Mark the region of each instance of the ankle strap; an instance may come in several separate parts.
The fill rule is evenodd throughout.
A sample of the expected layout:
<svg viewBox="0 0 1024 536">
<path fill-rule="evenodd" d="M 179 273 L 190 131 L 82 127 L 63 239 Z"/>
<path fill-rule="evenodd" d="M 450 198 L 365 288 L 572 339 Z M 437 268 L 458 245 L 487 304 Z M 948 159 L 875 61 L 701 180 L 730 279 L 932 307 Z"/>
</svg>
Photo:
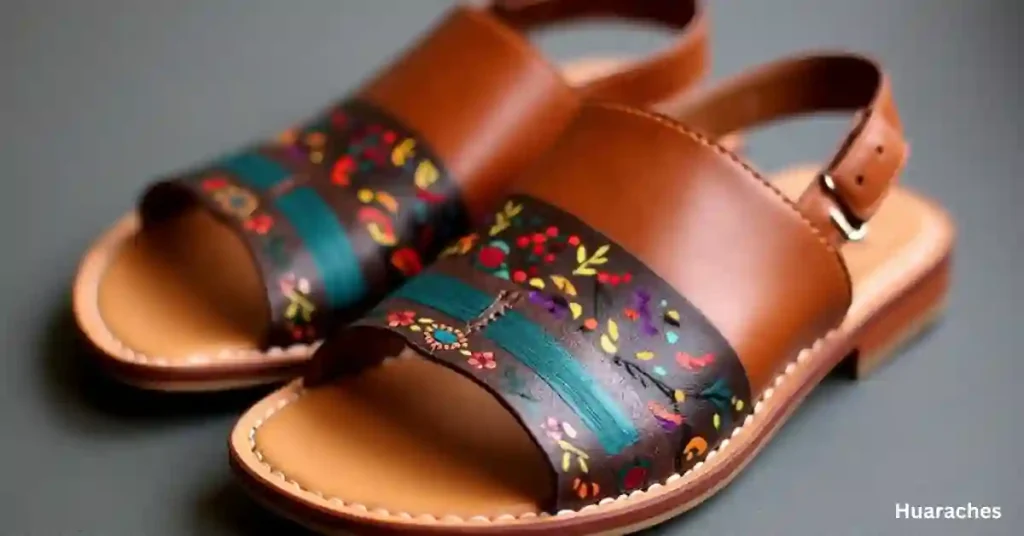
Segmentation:
<svg viewBox="0 0 1024 536">
<path fill-rule="evenodd" d="M 797 201 L 798 208 L 836 245 L 863 237 L 866 223 L 875 213 L 902 169 L 909 152 L 892 95 L 888 77 L 874 61 L 858 55 L 839 54 L 812 56 L 776 62 L 734 79 L 703 95 L 688 97 L 674 113 L 683 122 L 711 136 L 718 136 L 790 116 L 827 111 L 854 111 L 855 124 L 828 165 Z"/>
<path fill-rule="evenodd" d="M 512 26 L 524 31 L 535 30 L 546 26 L 584 18 L 617 18 L 657 24 L 681 31 L 670 47 L 642 62 L 630 64 L 627 68 L 591 82 L 580 88 L 584 97 L 599 100 L 606 100 L 643 107 L 677 96 L 681 89 L 688 88 L 705 75 L 708 69 L 708 30 L 702 2 L 698 0 L 492 0 L 489 6 L 491 12 Z"/>
</svg>

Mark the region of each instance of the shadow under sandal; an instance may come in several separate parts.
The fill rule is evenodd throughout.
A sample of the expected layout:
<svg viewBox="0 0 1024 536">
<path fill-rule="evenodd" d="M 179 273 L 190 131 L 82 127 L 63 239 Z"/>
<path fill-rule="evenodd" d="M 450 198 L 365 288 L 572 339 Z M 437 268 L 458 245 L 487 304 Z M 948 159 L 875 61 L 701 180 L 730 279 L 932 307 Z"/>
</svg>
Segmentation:
<svg viewBox="0 0 1024 536">
<path fill-rule="evenodd" d="M 74 306 L 79 326 L 99 350 L 99 363 L 122 380 L 142 387 L 169 390 L 208 390 L 257 384 L 293 377 L 331 324 L 356 317 L 407 277 L 429 264 L 443 245 L 463 234 L 495 205 L 511 178 L 551 145 L 578 110 L 582 98 L 598 97 L 642 106 L 680 94 L 704 73 L 706 29 L 697 1 L 661 2 L 551 0 L 524 4 L 500 2 L 485 8 L 458 7 L 390 66 L 347 99 L 272 142 L 259 143 L 156 184 L 145 193 L 138 208 L 102 236 L 85 257 L 75 281 Z M 633 19 L 673 28 L 675 38 L 666 50 L 635 62 L 591 61 L 560 73 L 530 44 L 525 31 L 588 16 Z"/>
<path fill-rule="evenodd" d="M 323 532 L 470 534 L 619 534 L 652 526 L 697 505 L 733 478 L 824 376 L 848 357 L 861 375 L 937 313 L 946 293 L 952 229 L 942 210 L 894 184 L 907 152 L 886 76 L 871 61 L 838 54 L 785 60 L 743 76 L 675 110 L 693 126 L 619 105 L 589 104 L 552 151 L 527 173 L 491 220 L 449 247 L 438 262 L 394 292 L 365 317 L 331 334 L 315 355 L 306 376 L 262 400 L 241 418 L 230 438 L 232 466 L 251 493 L 271 508 Z M 855 127 L 818 177 L 784 177 L 791 201 L 743 160 L 706 138 L 797 114 L 836 110 L 856 112 Z"/>
</svg>

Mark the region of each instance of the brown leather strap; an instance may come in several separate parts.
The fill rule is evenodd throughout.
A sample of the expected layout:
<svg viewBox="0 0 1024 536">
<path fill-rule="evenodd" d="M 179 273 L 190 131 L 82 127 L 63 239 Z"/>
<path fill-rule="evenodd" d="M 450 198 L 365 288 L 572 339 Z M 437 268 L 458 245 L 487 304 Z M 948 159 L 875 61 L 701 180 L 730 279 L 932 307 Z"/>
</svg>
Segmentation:
<svg viewBox="0 0 1024 536">
<path fill-rule="evenodd" d="M 684 94 L 703 71 L 706 34 L 695 0 L 629 0 L 590 2 L 551 0 L 525 3 L 498 2 L 488 9 L 464 6 L 457 7 L 359 91 L 359 96 L 392 114 L 427 139 L 460 187 L 467 208 L 474 220 L 482 219 L 501 197 L 514 177 L 554 143 L 576 114 L 584 97 L 595 97 L 639 106 Z M 677 43 L 668 52 L 634 63 L 581 89 L 570 86 L 557 69 L 533 46 L 522 31 L 548 22 L 599 14 L 657 20 L 679 29 Z M 662 6 L 662 11 L 641 10 L 635 4 Z"/>
<path fill-rule="evenodd" d="M 833 245 L 857 238 L 857 232 L 872 217 L 904 165 L 908 152 L 887 75 L 874 61 L 858 55 L 837 54 L 811 56 L 776 62 L 734 79 L 705 94 L 688 97 L 672 114 L 683 122 L 714 137 L 789 116 L 822 111 L 853 111 L 856 115 L 854 126 L 818 180 L 805 191 L 798 201 L 798 207 L 825 235 Z"/>
<path fill-rule="evenodd" d="M 630 65 L 624 69 L 586 84 L 580 89 L 585 97 L 602 100 L 609 100 L 641 107 L 658 102 L 678 94 L 680 88 L 689 87 L 705 75 L 708 69 L 708 29 L 702 3 L 697 0 L 494 0 L 490 7 L 492 12 L 511 26 L 524 31 L 583 18 L 615 18 L 662 25 L 677 31 L 685 29 L 666 50 L 647 59 Z"/>
</svg>

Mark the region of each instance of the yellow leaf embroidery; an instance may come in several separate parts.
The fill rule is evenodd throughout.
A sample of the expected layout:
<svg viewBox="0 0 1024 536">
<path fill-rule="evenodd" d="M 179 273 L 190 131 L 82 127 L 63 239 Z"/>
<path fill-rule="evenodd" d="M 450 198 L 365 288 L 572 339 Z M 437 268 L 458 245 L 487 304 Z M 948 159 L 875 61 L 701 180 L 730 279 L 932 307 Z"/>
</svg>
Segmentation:
<svg viewBox="0 0 1024 536">
<path fill-rule="evenodd" d="M 713 418 L 713 424 L 716 430 L 720 429 L 721 421 L 720 415 L 716 413 Z"/>
<path fill-rule="evenodd" d="M 675 390 L 674 395 L 674 397 L 675 401 L 680 403 L 685 401 L 686 397 L 684 391 L 680 390 Z"/>
<path fill-rule="evenodd" d="M 508 201 L 501 211 L 496 214 L 495 218 L 495 222 L 492 226 L 489 232 L 490 236 L 494 236 L 502 232 L 510 227 L 513 219 L 522 211 L 522 205 L 517 205 L 510 201 Z"/>
<path fill-rule="evenodd" d="M 574 320 L 579 318 L 582 314 L 583 310 L 581 305 L 574 302 L 569 303 L 569 308 L 572 314 Z"/>
<path fill-rule="evenodd" d="M 610 249 L 610 245 L 604 245 L 598 248 L 591 257 L 587 258 L 587 253 L 585 247 L 581 245 L 577 250 L 577 260 L 578 266 L 573 272 L 574 275 L 594 275 L 597 271 L 592 267 L 607 263 L 608 259 L 606 255 Z"/>
<path fill-rule="evenodd" d="M 680 316 L 677 310 L 669 310 L 666 314 L 667 317 L 671 320 L 677 323 L 681 322 L 680 321 Z"/>
<path fill-rule="evenodd" d="M 418 165 L 414 175 L 414 182 L 417 187 L 421 189 L 426 190 L 436 182 L 439 177 L 439 172 L 435 165 L 430 160 L 424 160 Z"/>
<path fill-rule="evenodd" d="M 611 340 L 607 334 L 602 334 L 600 341 L 602 349 L 607 353 L 611 354 L 615 354 L 617 351 L 617 347 L 613 344 Z"/>
<path fill-rule="evenodd" d="M 393 149 L 391 156 L 392 163 L 397 167 L 403 167 L 407 161 L 413 154 L 416 143 L 414 139 L 409 138 L 404 140 L 397 146 Z"/>
<path fill-rule="evenodd" d="M 530 279 L 529 284 L 533 287 L 540 289 L 544 289 L 545 288 L 545 284 L 543 280 L 539 278 L 534 278 Z"/>
<path fill-rule="evenodd" d="M 372 202 L 374 198 L 374 194 L 372 190 L 366 189 L 360 189 L 357 193 L 358 199 L 363 203 L 367 204 Z"/>
<path fill-rule="evenodd" d="M 637 359 L 644 361 L 648 361 L 654 358 L 655 354 L 650 351 L 641 351 L 636 353 Z"/>
<path fill-rule="evenodd" d="M 379 192 L 376 197 L 378 202 L 387 210 L 393 214 L 397 214 L 399 207 L 397 200 L 389 194 L 385 192 Z"/>
<path fill-rule="evenodd" d="M 618 341 L 619 337 L 619 332 L 617 324 L 614 320 L 608 319 L 608 333 L 613 341 Z"/>
<path fill-rule="evenodd" d="M 550 278 L 557 288 L 567 295 L 573 297 L 577 296 L 577 290 L 568 278 L 560 275 L 552 275 Z"/>
</svg>

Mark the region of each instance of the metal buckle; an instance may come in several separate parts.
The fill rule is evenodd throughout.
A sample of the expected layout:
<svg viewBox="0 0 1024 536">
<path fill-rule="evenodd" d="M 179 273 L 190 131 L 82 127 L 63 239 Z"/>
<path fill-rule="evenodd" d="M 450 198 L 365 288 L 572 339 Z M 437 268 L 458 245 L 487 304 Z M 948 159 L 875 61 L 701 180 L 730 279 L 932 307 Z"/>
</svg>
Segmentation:
<svg viewBox="0 0 1024 536">
<path fill-rule="evenodd" d="M 833 223 L 849 242 L 857 242 L 862 240 L 868 235 L 868 227 L 866 222 L 862 222 L 858 225 L 854 225 L 850 220 L 845 211 L 840 208 L 843 204 L 837 195 L 837 189 L 833 178 L 827 173 L 822 172 L 819 176 L 819 181 L 824 188 L 831 193 L 833 200 L 837 206 L 833 206 L 829 208 L 829 216 Z"/>
</svg>

